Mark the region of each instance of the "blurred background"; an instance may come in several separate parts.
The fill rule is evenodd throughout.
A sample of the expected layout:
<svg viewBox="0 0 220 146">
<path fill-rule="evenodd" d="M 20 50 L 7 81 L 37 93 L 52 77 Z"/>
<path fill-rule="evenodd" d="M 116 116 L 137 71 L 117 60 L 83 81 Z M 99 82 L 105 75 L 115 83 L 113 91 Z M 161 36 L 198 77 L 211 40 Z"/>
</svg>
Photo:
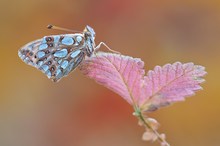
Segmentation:
<svg viewBox="0 0 220 146">
<path fill-rule="evenodd" d="M 144 61 L 146 70 L 152 69 L 156 65 L 162 65 L 178 61 L 185 62 L 191 62 L 205 66 L 207 70 L 206 82 L 203 86 L 204 90 L 200 91 L 194 96 L 181 103 L 176 104 L 149 114 L 149 116 L 157 119 L 161 125 L 159 131 L 165 133 L 172 146 L 220 146 L 220 140 L 220 81 L 219 77 L 220 71 L 219 63 L 220 59 L 220 2 L 216 0 L 183 0 L 179 1 L 169 0 L 164 1 L 146 0 L 69 0 L 63 1 L 57 0 L 0 0 L 0 64 L 1 68 L 0 77 L 0 146 L 104 146 L 158 146 L 158 143 L 145 142 L 140 139 L 145 129 L 137 125 L 137 120 L 132 114 L 132 107 L 118 95 L 82 75 L 78 69 L 58 83 L 52 83 L 43 73 L 32 67 L 28 66 L 19 59 L 17 52 L 19 48 L 30 41 L 52 34 L 62 34 L 66 32 L 45 29 L 48 24 L 52 24 L 76 30 L 83 30 L 87 24 L 93 27 L 97 33 L 96 42 L 104 41 L 113 49 L 121 52 L 122 54 L 140 58 Z M 104 52 L 106 48 L 101 48 Z"/>
</svg>

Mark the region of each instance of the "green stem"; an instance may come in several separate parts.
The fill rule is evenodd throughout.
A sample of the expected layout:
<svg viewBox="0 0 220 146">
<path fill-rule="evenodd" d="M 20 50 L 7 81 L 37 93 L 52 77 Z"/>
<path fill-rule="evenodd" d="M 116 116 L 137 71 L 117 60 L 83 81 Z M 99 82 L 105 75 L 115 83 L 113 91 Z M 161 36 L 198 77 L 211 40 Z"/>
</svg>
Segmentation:
<svg viewBox="0 0 220 146">
<path fill-rule="evenodd" d="M 158 138 L 159 141 L 165 144 L 164 146 L 170 146 L 170 144 L 163 138 L 161 136 L 149 123 L 144 117 L 142 113 L 139 108 L 135 108 L 135 114 L 143 123 L 146 127 L 152 131 L 154 132 L 152 133 L 155 133 Z"/>
</svg>

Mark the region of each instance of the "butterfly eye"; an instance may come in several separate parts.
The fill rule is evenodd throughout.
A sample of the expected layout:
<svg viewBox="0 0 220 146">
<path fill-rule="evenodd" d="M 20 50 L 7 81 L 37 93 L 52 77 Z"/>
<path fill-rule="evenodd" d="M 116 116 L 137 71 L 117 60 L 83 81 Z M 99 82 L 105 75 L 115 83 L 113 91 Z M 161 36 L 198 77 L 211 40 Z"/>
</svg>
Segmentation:
<svg viewBox="0 0 220 146">
<path fill-rule="evenodd" d="M 89 32 L 90 32 L 91 36 L 95 37 L 95 31 L 94 31 L 92 27 L 91 29 L 91 27 L 87 25 L 86 28 Z"/>
</svg>

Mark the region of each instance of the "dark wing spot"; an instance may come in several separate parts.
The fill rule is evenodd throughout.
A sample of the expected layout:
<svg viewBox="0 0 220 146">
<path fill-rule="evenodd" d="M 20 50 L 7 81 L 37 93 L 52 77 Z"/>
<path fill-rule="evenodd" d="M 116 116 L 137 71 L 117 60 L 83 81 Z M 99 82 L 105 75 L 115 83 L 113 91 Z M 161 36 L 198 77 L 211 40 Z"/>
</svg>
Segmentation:
<svg viewBox="0 0 220 146">
<path fill-rule="evenodd" d="M 48 45 L 49 47 L 53 47 L 53 43 L 49 43 Z"/>
<path fill-rule="evenodd" d="M 30 52 L 29 55 L 32 56 L 33 54 L 33 52 Z"/>
<path fill-rule="evenodd" d="M 48 65 L 51 65 L 52 62 L 50 61 L 48 61 Z"/>
<path fill-rule="evenodd" d="M 60 36 L 60 41 L 63 41 L 61 40 L 65 37 L 64 36 Z"/>
<path fill-rule="evenodd" d="M 51 68 L 52 73 L 55 69 L 55 67 L 53 65 Z"/>
<path fill-rule="evenodd" d="M 46 37 L 46 41 L 49 42 L 53 41 L 53 38 L 51 37 Z"/>
</svg>

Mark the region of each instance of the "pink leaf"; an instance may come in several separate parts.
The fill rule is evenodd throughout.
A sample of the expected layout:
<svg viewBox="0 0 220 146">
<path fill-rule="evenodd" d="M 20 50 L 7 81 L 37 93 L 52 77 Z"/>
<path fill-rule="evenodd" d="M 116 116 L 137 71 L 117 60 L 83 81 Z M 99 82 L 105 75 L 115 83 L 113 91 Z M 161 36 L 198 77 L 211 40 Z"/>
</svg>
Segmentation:
<svg viewBox="0 0 220 146">
<path fill-rule="evenodd" d="M 94 79 L 95 81 L 117 93 L 121 96 L 132 105 L 139 107 L 141 111 L 152 111 L 177 101 L 181 101 L 185 99 L 185 97 L 193 95 L 196 90 L 203 89 L 199 84 L 205 80 L 201 78 L 207 73 L 204 71 L 204 67 L 196 65 L 192 63 L 181 64 L 179 61 L 173 64 L 167 64 L 162 67 L 156 66 L 153 71 L 151 69 L 145 77 L 144 62 L 139 59 L 117 54 L 98 52 L 97 54 L 87 59 L 81 64 L 80 68 L 83 73 L 90 78 Z"/>
<path fill-rule="evenodd" d="M 138 99 L 141 95 L 141 86 L 143 83 L 143 78 L 145 73 L 143 69 L 144 65 L 144 62 L 137 58 L 134 58 L 117 54 L 98 52 L 97 54 L 92 57 L 91 57 L 84 61 L 80 67 L 81 70 L 85 75 L 108 88 L 117 93 L 121 96 L 129 103 L 133 105 L 136 99 Z"/>
<path fill-rule="evenodd" d="M 144 66 L 144 62 L 139 59 L 117 54 L 107 53 L 98 52 L 98 53 L 89 58 L 86 59 L 80 66 L 82 73 L 115 92 L 122 96 L 129 103 L 135 107 L 134 115 L 138 117 L 139 121 L 139 124 L 145 126 L 146 130 L 142 138 L 145 140 L 152 141 L 159 140 L 163 146 L 170 146 L 165 139 L 165 134 L 160 134 L 156 131 L 159 125 L 157 121 L 153 119 L 143 116 L 143 111 L 153 111 L 159 108 L 170 104 L 174 102 L 181 101 L 185 99 L 185 97 L 193 95 L 196 90 L 202 89 L 200 83 L 204 82 L 203 76 L 206 74 L 204 67 L 190 63 L 183 64 L 179 62 L 172 64 L 167 64 L 162 67 L 158 66 L 148 72 L 147 76 L 145 76 Z"/>
<path fill-rule="evenodd" d="M 152 111 L 164 106 L 168 105 L 174 102 L 181 101 L 182 101 L 187 97 L 193 95 L 195 90 L 196 91 L 202 89 L 202 88 L 199 84 L 205 81 L 205 80 L 201 78 L 207 73 L 204 70 L 205 68 L 201 66 L 190 63 L 183 64 L 179 62 L 177 62 L 173 64 L 167 64 L 162 67 L 158 66 L 155 67 L 153 71 L 151 69 L 148 73 L 144 80 L 145 80 L 144 90 L 145 92 L 144 96 L 140 98 L 139 103 L 140 106 L 142 110 L 147 111 Z"/>
</svg>

